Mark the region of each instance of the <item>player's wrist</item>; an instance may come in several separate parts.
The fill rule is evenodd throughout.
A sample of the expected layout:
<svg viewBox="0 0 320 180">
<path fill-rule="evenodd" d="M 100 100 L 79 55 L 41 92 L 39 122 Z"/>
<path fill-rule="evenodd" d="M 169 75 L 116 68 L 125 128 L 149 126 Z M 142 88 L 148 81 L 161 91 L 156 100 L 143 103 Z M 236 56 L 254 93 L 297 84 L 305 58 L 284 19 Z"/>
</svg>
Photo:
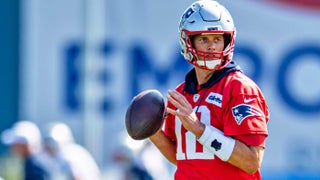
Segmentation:
<svg viewBox="0 0 320 180">
<path fill-rule="evenodd" d="M 193 132 L 197 138 L 197 139 L 201 137 L 203 134 L 205 130 L 205 126 L 206 127 L 203 123 L 199 123 L 196 128 L 195 128 Z"/>
<path fill-rule="evenodd" d="M 216 128 L 215 127 L 206 125 L 205 128 L 204 132 L 202 134 L 199 138 L 198 141 L 203 145 L 210 150 L 223 161 L 227 161 L 230 157 L 233 151 L 235 145 L 235 141 L 234 139 L 230 137 L 224 136 L 223 132 Z"/>
<path fill-rule="evenodd" d="M 156 139 L 160 137 L 162 132 L 162 128 L 160 128 L 160 129 L 155 132 L 155 133 L 150 136 L 149 137 L 150 141 L 152 139 Z"/>
</svg>

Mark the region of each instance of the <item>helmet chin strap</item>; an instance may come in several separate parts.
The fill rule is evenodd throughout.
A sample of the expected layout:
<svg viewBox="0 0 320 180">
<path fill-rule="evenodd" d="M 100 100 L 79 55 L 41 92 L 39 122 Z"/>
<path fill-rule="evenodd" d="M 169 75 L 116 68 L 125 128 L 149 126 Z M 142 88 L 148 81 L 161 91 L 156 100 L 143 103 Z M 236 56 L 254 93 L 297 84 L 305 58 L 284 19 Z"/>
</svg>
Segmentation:
<svg viewBox="0 0 320 180">
<path fill-rule="evenodd" d="M 221 59 L 213 59 L 211 60 L 197 60 L 196 63 L 200 66 L 202 66 L 206 68 L 214 70 L 212 69 L 214 69 L 221 64 Z"/>
</svg>

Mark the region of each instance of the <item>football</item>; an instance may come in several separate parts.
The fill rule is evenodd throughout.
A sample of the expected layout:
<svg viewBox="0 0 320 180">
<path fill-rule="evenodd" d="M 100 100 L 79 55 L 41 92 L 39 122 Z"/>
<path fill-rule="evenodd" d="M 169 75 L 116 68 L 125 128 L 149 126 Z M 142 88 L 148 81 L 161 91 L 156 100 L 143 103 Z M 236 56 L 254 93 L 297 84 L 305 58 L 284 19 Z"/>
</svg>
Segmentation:
<svg viewBox="0 0 320 180">
<path fill-rule="evenodd" d="M 164 120 L 165 109 L 165 105 L 163 97 L 161 93 L 157 90 L 150 89 L 152 90 L 147 90 L 143 91 L 134 97 L 130 103 L 129 107 L 127 109 L 125 117 L 125 122 L 127 131 L 130 137 L 136 140 L 141 140 L 146 138 L 152 135 L 161 128 Z"/>
</svg>

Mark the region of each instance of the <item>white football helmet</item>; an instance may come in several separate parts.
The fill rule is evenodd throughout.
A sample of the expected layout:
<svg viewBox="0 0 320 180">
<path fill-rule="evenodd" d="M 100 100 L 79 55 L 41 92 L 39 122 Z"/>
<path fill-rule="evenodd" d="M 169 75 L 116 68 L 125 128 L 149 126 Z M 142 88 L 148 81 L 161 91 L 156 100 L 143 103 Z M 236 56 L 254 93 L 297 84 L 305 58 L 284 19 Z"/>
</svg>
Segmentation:
<svg viewBox="0 0 320 180">
<path fill-rule="evenodd" d="M 192 4 L 186 9 L 181 18 L 179 27 L 180 39 L 180 44 L 182 49 L 181 53 L 188 62 L 200 68 L 208 70 L 217 70 L 221 69 L 227 65 L 232 59 L 234 48 L 234 42 L 236 34 L 236 30 L 234 26 L 233 20 L 230 14 L 227 9 L 216 1 L 212 0 L 198 0 Z M 221 52 L 206 52 L 197 50 L 193 47 L 192 42 L 192 36 L 199 34 L 220 34 L 222 33 L 224 37 L 224 50 Z M 203 57 L 200 60 L 199 57 Z"/>
</svg>

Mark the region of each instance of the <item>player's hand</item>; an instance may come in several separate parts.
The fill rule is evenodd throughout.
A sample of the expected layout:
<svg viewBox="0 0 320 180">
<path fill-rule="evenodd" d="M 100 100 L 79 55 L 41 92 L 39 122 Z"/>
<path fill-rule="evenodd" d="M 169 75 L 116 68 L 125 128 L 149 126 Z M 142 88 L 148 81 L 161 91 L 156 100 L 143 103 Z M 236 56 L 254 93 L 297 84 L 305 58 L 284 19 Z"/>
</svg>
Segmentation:
<svg viewBox="0 0 320 180">
<path fill-rule="evenodd" d="M 180 93 L 174 90 L 169 90 L 168 93 L 167 97 L 168 101 L 174 105 L 177 109 L 175 109 L 167 108 L 167 112 L 176 116 L 179 117 L 180 120 L 185 129 L 195 134 L 198 139 L 201 136 L 204 131 L 205 127 L 205 125 L 200 122 L 197 117 L 191 105 L 184 96 Z"/>
</svg>

